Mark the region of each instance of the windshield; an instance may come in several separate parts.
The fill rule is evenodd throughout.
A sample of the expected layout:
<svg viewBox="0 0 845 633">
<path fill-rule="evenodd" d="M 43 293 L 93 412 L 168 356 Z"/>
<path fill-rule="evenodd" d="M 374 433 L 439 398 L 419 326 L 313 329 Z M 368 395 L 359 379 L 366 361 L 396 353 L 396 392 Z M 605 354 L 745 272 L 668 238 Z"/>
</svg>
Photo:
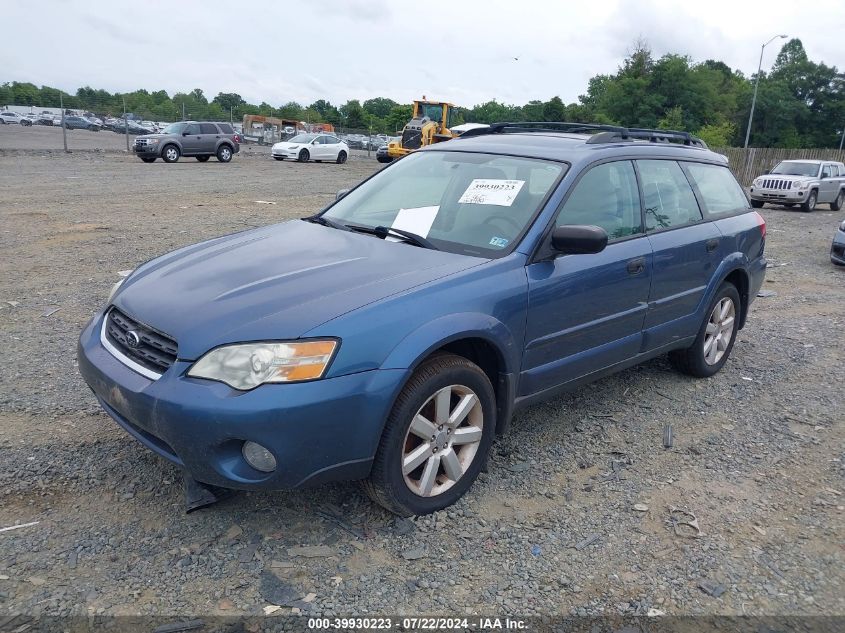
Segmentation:
<svg viewBox="0 0 845 633">
<path fill-rule="evenodd" d="M 379 226 L 401 229 L 425 237 L 440 249 L 451 252 L 486 257 L 497 257 L 510 249 L 530 224 L 545 198 L 568 167 L 564 164 L 534 159 L 495 155 L 446 151 L 425 151 L 406 156 L 394 165 L 377 174 L 334 204 L 324 215 L 343 224 L 373 228 Z"/>
<path fill-rule="evenodd" d="M 176 122 L 178 123 L 173 123 L 165 127 L 162 131 L 163 134 L 173 134 L 177 135 L 181 133 L 184 128 L 186 124 L 181 122 Z"/>
<path fill-rule="evenodd" d="M 807 163 L 791 161 L 783 161 L 776 166 L 772 171 L 771 174 L 791 175 L 800 176 L 816 176 L 819 170 L 819 165 L 814 163 Z"/>
<path fill-rule="evenodd" d="M 299 134 L 287 140 L 287 142 L 292 143 L 301 143 L 303 144 L 308 143 L 315 139 L 319 135 L 315 134 Z"/>
<path fill-rule="evenodd" d="M 439 104 L 429 104 L 421 103 L 419 109 L 419 117 L 426 117 L 435 122 L 441 122 L 443 106 Z"/>
</svg>

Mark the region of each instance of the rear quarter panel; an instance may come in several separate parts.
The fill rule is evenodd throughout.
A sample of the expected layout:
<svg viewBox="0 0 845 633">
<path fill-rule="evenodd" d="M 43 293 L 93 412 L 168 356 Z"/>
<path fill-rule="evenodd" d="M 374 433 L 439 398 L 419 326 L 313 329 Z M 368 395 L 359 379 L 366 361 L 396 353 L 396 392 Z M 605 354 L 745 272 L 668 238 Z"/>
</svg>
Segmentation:
<svg viewBox="0 0 845 633">
<path fill-rule="evenodd" d="M 745 274 L 748 285 L 743 297 L 744 307 L 741 326 L 744 322 L 748 311 L 748 306 L 752 303 L 764 280 L 767 261 L 764 256 L 765 241 L 760 225 L 759 215 L 755 212 L 750 211 L 736 215 L 715 220 L 714 223 L 722 235 L 722 262 L 709 288 L 708 296 L 711 298 L 723 280 L 734 271 L 739 269 Z"/>
</svg>

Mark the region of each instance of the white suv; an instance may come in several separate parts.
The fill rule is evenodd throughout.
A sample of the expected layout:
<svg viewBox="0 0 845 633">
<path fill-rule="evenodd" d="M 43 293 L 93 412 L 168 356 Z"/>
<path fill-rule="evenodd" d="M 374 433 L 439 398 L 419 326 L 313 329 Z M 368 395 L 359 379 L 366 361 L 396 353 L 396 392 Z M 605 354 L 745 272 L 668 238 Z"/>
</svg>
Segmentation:
<svg viewBox="0 0 845 633">
<path fill-rule="evenodd" d="M 4 124 L 19 124 L 26 118 L 16 112 L 4 111 L 0 113 L 0 121 Z"/>
</svg>

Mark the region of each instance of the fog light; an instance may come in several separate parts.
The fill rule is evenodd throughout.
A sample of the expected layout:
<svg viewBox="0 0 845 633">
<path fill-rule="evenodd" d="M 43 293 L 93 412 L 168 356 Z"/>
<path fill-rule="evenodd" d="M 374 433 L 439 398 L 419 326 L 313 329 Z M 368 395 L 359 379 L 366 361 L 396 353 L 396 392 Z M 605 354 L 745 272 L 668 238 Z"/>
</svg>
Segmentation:
<svg viewBox="0 0 845 633">
<path fill-rule="evenodd" d="M 267 449 L 259 444 L 247 440 L 243 445 L 242 452 L 244 458 L 249 465 L 259 471 L 269 473 L 275 470 L 277 465 L 276 460 L 272 453 Z"/>
</svg>

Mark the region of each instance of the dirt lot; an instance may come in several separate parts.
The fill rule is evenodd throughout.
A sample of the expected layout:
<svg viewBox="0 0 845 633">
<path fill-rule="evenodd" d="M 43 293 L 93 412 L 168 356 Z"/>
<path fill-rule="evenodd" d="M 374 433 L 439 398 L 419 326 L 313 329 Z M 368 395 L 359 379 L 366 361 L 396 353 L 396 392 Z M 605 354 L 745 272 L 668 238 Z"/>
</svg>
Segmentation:
<svg viewBox="0 0 845 633">
<path fill-rule="evenodd" d="M 831 236 L 845 214 L 821 210 L 811 214 L 766 208 L 771 266 L 764 289 L 778 294 L 758 299 L 724 372 L 701 382 L 677 375 L 662 358 L 520 413 L 509 434 L 495 443 L 489 470 L 457 506 L 431 517 L 398 521 L 370 503 L 352 483 L 292 492 L 238 494 L 212 508 L 185 516 L 178 470 L 135 443 L 102 412 L 75 370 L 75 339 L 88 318 L 102 305 L 119 272 L 183 244 L 316 211 L 336 193 L 378 169 L 375 161 L 353 160 L 342 166 L 277 163 L 260 154 L 238 156 L 228 165 L 192 161 L 147 165 L 120 153 L 0 151 L 0 334 L 5 358 L 0 376 L 0 527 L 37 521 L 37 525 L 0 533 L 0 614 L 165 614 L 169 615 L 260 614 L 266 605 L 300 599 L 296 607 L 313 614 L 635 614 L 655 609 L 673 614 L 845 614 L 845 430 L 841 380 L 845 310 L 845 270 L 835 269 L 827 259 Z M 685 517 L 670 508 L 693 512 L 701 532 L 672 522 Z M 674 426 L 675 448 L 664 450 L 661 431 L 668 422 Z M 13 147 L 9 130 L 0 129 L 0 148 Z"/>
</svg>

